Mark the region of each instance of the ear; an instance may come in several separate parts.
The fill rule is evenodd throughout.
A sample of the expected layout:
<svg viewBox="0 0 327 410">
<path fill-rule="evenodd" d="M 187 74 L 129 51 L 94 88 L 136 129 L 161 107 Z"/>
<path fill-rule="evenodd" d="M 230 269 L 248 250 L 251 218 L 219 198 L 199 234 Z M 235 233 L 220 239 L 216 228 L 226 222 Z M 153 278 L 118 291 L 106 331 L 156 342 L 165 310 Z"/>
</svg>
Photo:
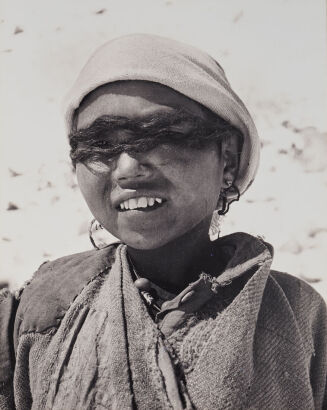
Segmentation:
<svg viewBox="0 0 327 410">
<path fill-rule="evenodd" d="M 221 147 L 224 170 L 223 172 L 222 189 L 226 189 L 230 188 L 236 178 L 239 165 L 239 143 L 238 138 L 235 134 L 231 133 L 223 139 Z"/>
</svg>

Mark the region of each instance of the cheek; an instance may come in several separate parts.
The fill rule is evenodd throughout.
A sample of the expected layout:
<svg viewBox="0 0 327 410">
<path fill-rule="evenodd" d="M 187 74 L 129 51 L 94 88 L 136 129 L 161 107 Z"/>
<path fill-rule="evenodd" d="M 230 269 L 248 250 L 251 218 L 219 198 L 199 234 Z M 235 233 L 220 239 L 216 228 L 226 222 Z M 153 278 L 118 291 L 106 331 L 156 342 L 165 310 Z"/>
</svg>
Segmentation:
<svg viewBox="0 0 327 410">
<path fill-rule="evenodd" d="M 223 172 L 221 164 L 216 154 L 213 152 L 206 155 L 201 155 L 186 167 L 182 168 L 179 172 L 177 176 L 183 189 L 184 195 L 188 197 L 191 202 L 198 203 L 200 207 L 206 202 L 209 206 L 213 204 L 215 206 L 218 199 L 221 187 Z"/>
<path fill-rule="evenodd" d="M 92 213 L 100 211 L 102 207 L 104 202 L 104 198 L 106 191 L 106 182 L 104 182 L 108 179 L 101 176 L 96 175 L 89 171 L 85 165 L 81 164 L 77 164 L 76 169 L 76 173 L 78 184 L 82 194 Z"/>
<path fill-rule="evenodd" d="M 223 175 L 223 169 L 220 163 L 211 162 L 213 163 L 208 162 L 208 166 L 206 170 L 204 175 L 201 176 L 202 182 L 201 188 L 203 192 L 203 194 L 208 200 L 213 202 L 215 208 L 220 194 L 222 185 Z"/>
<path fill-rule="evenodd" d="M 220 191 L 222 175 L 221 168 L 218 163 L 216 157 L 209 156 L 206 161 L 196 160 L 188 166 L 177 171 L 177 168 L 171 175 L 169 180 L 173 180 L 176 188 L 174 200 L 176 213 L 175 224 L 190 227 L 195 225 L 207 217 L 211 217 L 212 213 L 216 208 Z"/>
</svg>

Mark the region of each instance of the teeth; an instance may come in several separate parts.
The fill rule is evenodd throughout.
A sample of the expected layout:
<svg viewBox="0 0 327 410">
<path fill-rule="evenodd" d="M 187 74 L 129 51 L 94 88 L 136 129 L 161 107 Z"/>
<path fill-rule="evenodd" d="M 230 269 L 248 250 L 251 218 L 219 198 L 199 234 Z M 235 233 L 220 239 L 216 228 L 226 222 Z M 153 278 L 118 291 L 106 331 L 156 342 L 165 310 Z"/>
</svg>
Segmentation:
<svg viewBox="0 0 327 410">
<path fill-rule="evenodd" d="M 162 199 L 160 198 L 146 197 L 142 197 L 138 198 L 133 198 L 123 201 L 119 206 L 121 210 L 129 209 L 131 210 L 139 208 L 144 208 L 153 206 L 156 202 L 160 204 L 162 203 Z"/>
<path fill-rule="evenodd" d="M 131 199 L 129 199 L 129 209 L 131 209 L 132 210 L 137 208 L 137 199 L 133 198 Z"/>
<path fill-rule="evenodd" d="M 138 199 L 137 203 L 138 201 L 137 207 L 140 208 L 146 208 L 148 206 L 147 199 L 144 197 L 140 197 L 142 198 L 138 198 Z"/>
</svg>

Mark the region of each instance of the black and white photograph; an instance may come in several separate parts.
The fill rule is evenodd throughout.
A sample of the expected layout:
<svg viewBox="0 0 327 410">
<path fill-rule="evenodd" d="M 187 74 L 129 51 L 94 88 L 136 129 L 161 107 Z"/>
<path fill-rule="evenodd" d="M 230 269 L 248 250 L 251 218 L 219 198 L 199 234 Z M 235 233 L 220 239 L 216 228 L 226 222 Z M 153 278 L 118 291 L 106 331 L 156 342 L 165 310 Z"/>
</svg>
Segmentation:
<svg viewBox="0 0 327 410">
<path fill-rule="evenodd" d="M 0 0 L 0 410 L 166 410 L 242 410 L 327 410 L 327 55 L 326 2 L 321 0 L 56 0 Z"/>
</svg>

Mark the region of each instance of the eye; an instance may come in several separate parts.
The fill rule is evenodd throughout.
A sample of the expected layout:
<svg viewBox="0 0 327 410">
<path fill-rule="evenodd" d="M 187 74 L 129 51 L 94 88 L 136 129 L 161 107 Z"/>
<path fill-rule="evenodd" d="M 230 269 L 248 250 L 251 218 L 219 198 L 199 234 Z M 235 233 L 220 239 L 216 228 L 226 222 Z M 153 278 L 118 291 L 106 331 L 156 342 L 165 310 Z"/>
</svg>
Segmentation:
<svg viewBox="0 0 327 410">
<path fill-rule="evenodd" d="M 115 159 L 115 157 L 111 156 L 106 157 L 106 155 L 102 155 L 101 158 L 97 157 L 98 158 L 90 158 L 82 162 L 84 162 L 84 163 L 90 171 L 96 174 L 104 174 L 110 172 L 113 166 L 113 163 Z"/>
</svg>

